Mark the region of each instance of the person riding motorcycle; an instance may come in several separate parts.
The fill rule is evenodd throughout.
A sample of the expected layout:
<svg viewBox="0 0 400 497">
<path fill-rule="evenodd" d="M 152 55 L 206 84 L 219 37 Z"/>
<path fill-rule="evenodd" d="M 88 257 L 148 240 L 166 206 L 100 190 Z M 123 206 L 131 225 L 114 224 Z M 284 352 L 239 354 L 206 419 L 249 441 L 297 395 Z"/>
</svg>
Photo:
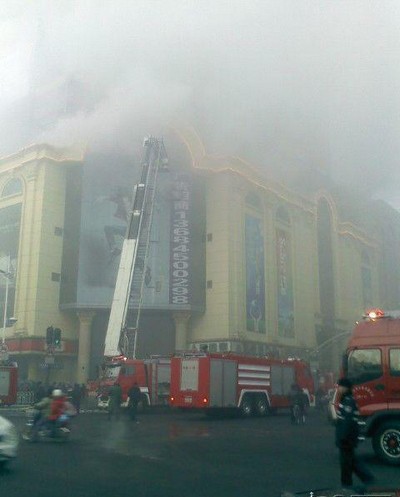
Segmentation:
<svg viewBox="0 0 400 497">
<path fill-rule="evenodd" d="M 33 429 L 36 431 L 40 430 L 40 428 L 46 424 L 50 415 L 51 411 L 52 393 L 52 389 L 49 389 L 46 396 L 43 397 L 39 402 L 35 403 L 33 407 L 37 410 L 37 412 L 34 417 L 33 424 Z"/>
<path fill-rule="evenodd" d="M 52 398 L 50 406 L 50 413 L 48 417 L 49 424 L 51 431 L 51 435 L 55 437 L 57 426 L 58 421 L 63 414 L 65 409 L 66 399 L 61 389 L 55 389 L 52 393 Z"/>
</svg>

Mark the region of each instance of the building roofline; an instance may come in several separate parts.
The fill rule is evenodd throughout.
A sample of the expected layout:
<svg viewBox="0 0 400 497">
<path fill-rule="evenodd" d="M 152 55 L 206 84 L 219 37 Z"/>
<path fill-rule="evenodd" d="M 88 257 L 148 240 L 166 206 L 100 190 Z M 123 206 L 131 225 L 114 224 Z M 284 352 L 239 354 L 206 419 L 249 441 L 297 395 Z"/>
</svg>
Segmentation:
<svg viewBox="0 0 400 497">
<path fill-rule="evenodd" d="M 48 159 L 57 162 L 82 162 L 84 159 L 86 150 L 86 146 L 79 144 L 69 147 L 57 147 L 44 143 L 39 144 L 32 144 L 23 148 L 16 152 L 0 158 L 0 168 L 5 165 L 10 165 L 13 163 L 19 165 L 28 161 L 35 160 Z"/>
</svg>

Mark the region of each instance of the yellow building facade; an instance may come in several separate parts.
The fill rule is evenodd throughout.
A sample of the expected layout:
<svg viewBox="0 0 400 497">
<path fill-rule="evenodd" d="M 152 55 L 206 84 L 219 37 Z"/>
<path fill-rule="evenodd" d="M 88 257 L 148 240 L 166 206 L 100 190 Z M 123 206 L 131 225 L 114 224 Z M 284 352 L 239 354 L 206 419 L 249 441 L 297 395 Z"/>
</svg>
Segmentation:
<svg viewBox="0 0 400 497">
<path fill-rule="evenodd" d="M 356 320 L 362 316 L 366 303 L 363 293 L 368 292 L 369 305 L 380 303 L 378 283 L 378 267 L 379 253 L 377 241 L 350 223 L 340 220 L 329 192 L 320 190 L 308 198 L 294 193 L 287 188 L 264 177 L 252 167 L 237 159 L 203 157 L 200 168 L 206 179 L 207 236 L 206 251 L 206 312 L 200 316 L 192 316 L 188 343 L 197 348 L 205 347 L 214 352 L 231 350 L 254 354 L 285 357 L 294 356 L 325 362 L 327 367 L 337 369 L 346 339 Z M 246 315 L 249 303 L 245 293 L 249 283 L 246 279 L 246 253 L 247 249 L 246 220 L 249 216 L 259 221 L 262 242 L 265 327 L 257 332 L 251 330 Z M 319 247 L 318 228 L 321 205 L 328 211 L 330 222 L 324 229 L 329 231 L 331 248 L 331 295 L 321 297 L 332 300 L 332 313 L 328 314 L 321 311 L 320 277 L 324 278 L 319 259 L 323 247 Z M 363 281 L 363 252 L 371 254 L 367 265 L 368 281 Z M 290 319 L 290 330 L 283 330 L 279 322 Z"/>
<path fill-rule="evenodd" d="M 170 329 L 149 325 L 149 332 L 154 335 L 150 352 L 155 354 L 190 348 L 240 352 L 255 355 L 302 357 L 313 362 L 317 368 L 337 371 L 346 339 L 356 320 L 360 319 L 366 307 L 387 305 L 389 296 L 394 302 L 398 297 L 382 292 L 381 282 L 385 280 L 385 241 L 377 235 L 377 231 L 356 223 L 339 198 L 326 187 L 317 187 L 307 191 L 281 184 L 260 170 L 238 158 L 208 155 L 197 136 L 180 137 L 176 147 L 180 165 L 204 186 L 204 222 L 198 228 L 205 259 L 205 272 L 199 276 L 204 292 L 204 305 L 195 310 L 162 308 L 164 323 L 172 323 Z M 79 219 L 82 199 L 81 176 L 86 166 L 86 157 L 81 149 L 58 149 L 45 145 L 34 145 L 0 160 L 0 271 L 6 271 L 5 261 L 11 260 L 7 316 L 18 319 L 14 325 L 3 329 L 9 353 L 19 364 L 22 377 L 47 381 L 86 381 L 93 373 L 101 355 L 112 294 L 112 276 L 108 278 L 106 297 L 98 301 L 90 294 L 102 288 L 93 286 L 81 297 L 74 295 L 82 270 Z M 62 341 L 57 349 L 50 349 L 46 343 L 46 330 L 50 326 L 62 329 Z M 5 301 L 6 278 L 0 279 L 0 304 Z M 117 266 L 118 260 L 104 261 L 103 267 L 109 264 Z M 99 204 L 90 201 L 95 213 Z M 71 297 L 62 298 L 65 288 Z M 174 142 L 169 143 L 172 158 Z"/>
<path fill-rule="evenodd" d="M 0 160 L 0 211 L 3 215 L 0 242 L 0 257 L 3 264 L 2 271 L 6 270 L 8 257 L 11 262 L 7 316 L 14 316 L 18 321 L 11 327 L 3 328 L 9 352 L 18 362 L 23 378 L 44 379 L 49 369 L 46 364 L 47 350 L 45 338 L 47 328 L 52 325 L 62 330 L 62 344 L 57 353 L 59 360 L 58 367 L 53 368 L 51 380 L 56 381 L 63 378 L 75 376 L 79 324 L 76 317 L 59 311 L 59 301 L 64 232 L 66 178 L 67 170 L 82 166 L 82 151 L 59 150 L 43 145 L 34 145 Z M 2 278 L 1 286 L 3 301 L 5 296 L 5 278 Z M 4 320 L 4 304 L 2 310 Z"/>
</svg>

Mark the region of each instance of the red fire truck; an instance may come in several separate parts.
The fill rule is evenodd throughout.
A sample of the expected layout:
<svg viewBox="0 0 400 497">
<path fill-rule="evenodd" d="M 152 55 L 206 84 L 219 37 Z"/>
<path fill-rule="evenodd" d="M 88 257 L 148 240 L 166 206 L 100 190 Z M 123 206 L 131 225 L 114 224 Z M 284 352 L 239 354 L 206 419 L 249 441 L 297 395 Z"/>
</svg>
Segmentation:
<svg viewBox="0 0 400 497">
<path fill-rule="evenodd" d="M 17 399 L 17 391 L 18 373 L 18 369 L 16 365 L 0 365 L 0 405 L 11 405 L 16 403 Z"/>
<path fill-rule="evenodd" d="M 104 365 L 103 374 L 99 384 L 98 407 L 105 408 L 108 406 L 108 391 L 110 386 L 117 382 L 121 385 L 123 396 L 123 406 L 127 404 L 127 395 L 130 388 L 137 382 L 142 394 L 142 404 L 144 407 L 153 406 L 168 405 L 168 401 L 170 392 L 170 358 L 158 357 L 154 357 L 145 360 L 129 359 L 123 356 L 110 358 Z"/>
<path fill-rule="evenodd" d="M 290 389 L 293 384 L 300 386 L 309 399 L 309 404 L 314 403 L 314 384 L 309 365 L 302 360 L 290 359 L 285 360 L 244 356 L 231 353 L 198 353 L 194 352 L 174 356 L 171 361 L 171 390 L 170 403 L 172 407 L 204 409 L 206 413 L 210 414 L 221 408 L 239 408 L 244 416 L 258 415 L 263 416 L 276 409 L 290 407 Z"/>
<path fill-rule="evenodd" d="M 349 378 L 353 383 L 353 392 L 363 421 L 362 425 L 365 436 L 372 438 L 373 449 L 379 458 L 390 464 L 400 464 L 400 311 L 385 312 L 379 309 L 374 309 L 366 312 L 363 320 L 357 323 L 349 340 L 346 352 L 343 358 L 343 375 Z M 336 391 L 333 402 L 336 407 L 340 400 Z"/>
</svg>

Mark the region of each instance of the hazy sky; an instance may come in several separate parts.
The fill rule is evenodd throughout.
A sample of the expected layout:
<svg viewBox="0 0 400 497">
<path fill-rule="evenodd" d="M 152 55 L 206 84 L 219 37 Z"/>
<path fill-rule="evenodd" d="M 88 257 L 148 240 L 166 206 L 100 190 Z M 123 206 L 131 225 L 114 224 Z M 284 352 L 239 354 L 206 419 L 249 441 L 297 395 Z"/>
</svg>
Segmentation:
<svg viewBox="0 0 400 497">
<path fill-rule="evenodd" d="M 66 145 L 78 139 L 87 140 L 98 146 L 129 148 L 129 143 L 149 133 L 157 134 L 161 126 L 177 117 L 184 117 L 198 127 L 209 151 L 243 156 L 267 169 L 283 166 L 295 170 L 311 165 L 329 169 L 337 179 L 382 195 L 400 208 L 400 170 L 398 163 L 400 148 L 400 1 L 305 0 L 243 1 L 176 0 L 148 1 L 1 0 L 0 5 L 0 154 L 9 153 L 36 140 Z M 46 129 L 37 130 L 30 122 L 24 109 L 32 94 L 71 77 L 82 83 L 91 104 L 75 116 L 63 117 Z"/>
</svg>

